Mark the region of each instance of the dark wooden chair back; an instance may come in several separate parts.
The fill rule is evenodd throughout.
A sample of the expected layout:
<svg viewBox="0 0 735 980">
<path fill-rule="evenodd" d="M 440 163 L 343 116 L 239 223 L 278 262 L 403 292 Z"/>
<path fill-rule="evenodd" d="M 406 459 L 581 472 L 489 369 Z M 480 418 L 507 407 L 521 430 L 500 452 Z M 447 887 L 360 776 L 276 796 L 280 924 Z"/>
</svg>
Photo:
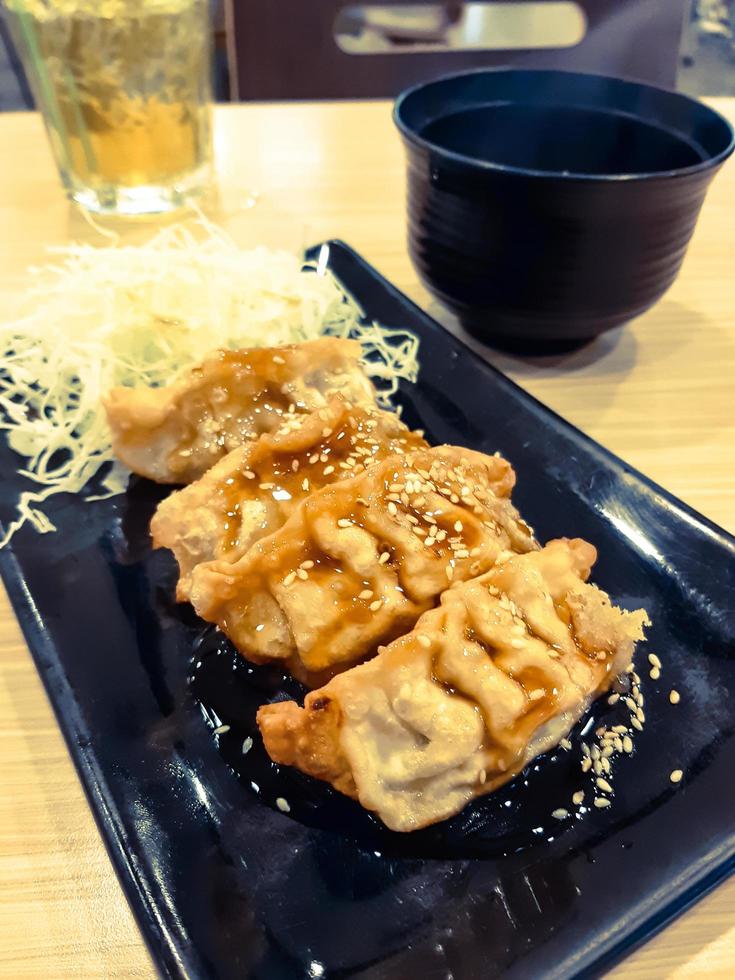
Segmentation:
<svg viewBox="0 0 735 980">
<path fill-rule="evenodd" d="M 454 71 L 496 65 L 561 68 L 612 74 L 674 87 L 685 0 L 576 0 L 582 12 L 582 39 L 568 47 L 503 50 L 453 50 L 432 42 L 411 46 L 403 36 L 390 50 L 358 55 L 341 49 L 335 38 L 335 21 L 345 8 L 368 7 L 397 8 L 410 6 L 415 16 L 417 1 L 402 0 L 332 0 L 226 0 L 233 100 L 272 100 L 392 97 L 408 85 Z M 434 0 L 433 9 L 445 8 L 451 21 L 462 1 Z M 493 17 L 503 17 L 509 6 L 526 0 L 509 0 L 494 5 Z M 536 6 L 558 11 L 558 0 L 536 0 Z"/>
</svg>

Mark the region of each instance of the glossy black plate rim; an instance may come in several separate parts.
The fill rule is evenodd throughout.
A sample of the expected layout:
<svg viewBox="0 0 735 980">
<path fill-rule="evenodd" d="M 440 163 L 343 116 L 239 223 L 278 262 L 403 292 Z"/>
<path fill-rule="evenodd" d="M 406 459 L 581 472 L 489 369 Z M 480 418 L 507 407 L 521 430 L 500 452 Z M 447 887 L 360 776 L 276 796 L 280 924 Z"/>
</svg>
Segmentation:
<svg viewBox="0 0 735 980">
<path fill-rule="evenodd" d="M 173 980 L 195 976 L 187 967 L 186 958 L 163 928 L 153 901 L 135 868 L 126 845 L 125 833 L 111 799 L 107 781 L 97 765 L 88 730 L 81 717 L 75 697 L 41 620 L 34 612 L 34 605 L 12 550 L 7 547 L 0 552 L 0 573 L 12 606 L 54 712 L 104 844 L 146 945 L 160 974 Z"/>
<path fill-rule="evenodd" d="M 109 855 L 158 972 L 166 978 L 196 978 L 196 957 L 167 930 L 157 912 L 156 901 L 136 869 L 126 845 L 125 831 L 116 812 L 105 774 L 100 770 L 73 691 L 28 590 L 11 546 L 0 551 L 0 572 L 20 626 L 47 693 Z M 350 246 L 337 238 L 311 248 L 307 256 L 314 260 L 325 247 L 356 265 L 393 299 L 409 309 L 427 330 L 440 331 L 450 344 L 482 365 L 500 387 L 520 393 L 523 400 L 583 444 L 590 454 L 604 460 L 609 468 L 631 475 L 684 520 L 695 525 L 735 555 L 735 537 L 631 467 L 516 384 L 430 316 L 378 272 Z M 637 926 L 610 935 L 594 945 L 581 950 L 575 962 L 573 974 L 549 970 L 546 977 L 590 976 L 599 974 L 646 941 L 735 871 L 735 827 L 729 839 L 667 891 L 667 902 L 655 909 L 652 902 Z"/>
</svg>

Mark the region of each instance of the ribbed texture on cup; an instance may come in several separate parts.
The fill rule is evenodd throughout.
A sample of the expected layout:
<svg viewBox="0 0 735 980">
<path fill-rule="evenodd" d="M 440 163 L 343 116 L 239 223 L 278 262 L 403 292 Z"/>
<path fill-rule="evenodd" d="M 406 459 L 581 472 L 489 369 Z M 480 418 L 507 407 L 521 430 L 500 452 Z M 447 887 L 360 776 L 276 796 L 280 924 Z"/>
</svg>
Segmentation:
<svg viewBox="0 0 735 980">
<path fill-rule="evenodd" d="M 428 288 L 456 310 L 471 330 L 509 339 L 565 340 L 589 338 L 646 310 L 667 290 L 679 270 L 708 186 L 716 170 L 644 180 L 564 179 L 467 168 L 407 142 L 409 248 L 419 273 Z"/>
</svg>

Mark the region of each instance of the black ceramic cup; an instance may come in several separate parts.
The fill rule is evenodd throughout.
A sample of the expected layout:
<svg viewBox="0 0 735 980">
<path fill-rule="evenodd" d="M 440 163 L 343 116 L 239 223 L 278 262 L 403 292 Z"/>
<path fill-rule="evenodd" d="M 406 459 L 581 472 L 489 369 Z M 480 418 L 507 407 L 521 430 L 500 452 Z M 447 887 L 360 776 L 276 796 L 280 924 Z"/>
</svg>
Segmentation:
<svg viewBox="0 0 735 980">
<path fill-rule="evenodd" d="M 393 116 L 407 149 L 409 249 L 425 286 L 459 315 L 462 324 L 481 339 L 505 346 L 528 349 L 583 342 L 642 313 L 659 299 L 677 276 L 711 178 L 735 147 L 735 135 L 728 122 L 711 108 L 682 95 L 620 79 L 561 71 L 500 69 L 475 71 L 441 78 L 409 89 L 397 99 Z"/>
</svg>

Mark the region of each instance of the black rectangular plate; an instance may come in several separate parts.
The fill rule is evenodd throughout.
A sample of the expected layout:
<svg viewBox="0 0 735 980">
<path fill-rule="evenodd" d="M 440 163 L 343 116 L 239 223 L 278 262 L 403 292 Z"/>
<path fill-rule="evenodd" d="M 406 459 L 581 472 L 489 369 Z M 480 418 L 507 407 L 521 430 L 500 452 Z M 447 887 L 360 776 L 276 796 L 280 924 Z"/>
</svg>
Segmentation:
<svg viewBox="0 0 735 980">
<path fill-rule="evenodd" d="M 578 728 L 572 753 L 554 752 L 503 789 L 442 826 L 410 835 L 391 834 L 352 803 L 306 777 L 269 766 L 258 739 L 246 757 L 239 750 L 259 702 L 291 689 L 269 669 L 250 669 L 173 599 L 174 566 L 168 553 L 151 553 L 146 528 L 161 489 L 134 479 L 126 496 L 88 505 L 71 496 L 58 499 L 52 511 L 59 533 L 39 537 L 25 528 L 0 555 L 2 574 L 125 890 L 162 975 L 219 978 L 415 977 L 568 976 L 597 972 L 670 919 L 732 870 L 735 852 L 735 541 L 571 427 L 469 351 L 392 287 L 346 245 L 330 242 L 329 266 L 370 317 L 390 326 L 408 326 L 421 337 L 419 381 L 400 392 L 407 421 L 425 428 L 430 439 L 504 453 L 518 470 L 516 502 L 541 537 L 583 535 L 600 549 L 595 579 L 626 607 L 645 605 L 653 621 L 648 647 L 665 663 L 660 681 L 644 680 L 647 722 L 634 754 L 616 763 L 614 805 L 560 822 L 549 816 L 579 788 L 591 789 L 579 770 Z M 13 477 L 18 458 L 3 446 L 0 516 L 6 522 L 21 479 Z M 213 709 L 232 729 L 220 738 L 212 735 Z M 601 704 L 594 716 L 610 724 L 617 709 Z M 290 815 L 274 807 L 277 794 L 290 800 Z M 686 772 L 678 788 L 668 781 L 674 767 Z M 671 687 L 682 693 L 679 706 L 668 704 Z"/>
</svg>

